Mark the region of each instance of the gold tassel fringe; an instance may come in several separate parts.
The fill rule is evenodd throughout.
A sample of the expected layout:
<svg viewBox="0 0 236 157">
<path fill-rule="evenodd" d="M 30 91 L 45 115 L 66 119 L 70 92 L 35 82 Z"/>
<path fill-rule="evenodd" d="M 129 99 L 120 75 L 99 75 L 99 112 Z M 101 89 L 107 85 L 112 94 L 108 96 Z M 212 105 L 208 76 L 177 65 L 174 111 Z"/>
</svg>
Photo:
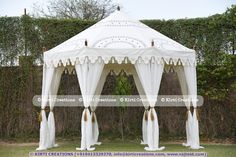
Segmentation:
<svg viewBox="0 0 236 157">
<path fill-rule="evenodd" d="M 148 110 L 145 110 L 145 121 L 148 121 Z"/>
<path fill-rule="evenodd" d="M 41 122 L 42 120 L 42 111 L 38 113 L 38 121 Z"/>
<path fill-rule="evenodd" d="M 84 120 L 86 123 L 87 119 L 87 110 L 85 110 L 84 116 Z"/>
<path fill-rule="evenodd" d="M 92 123 L 94 123 L 96 119 L 95 116 L 95 112 L 92 112 Z"/>
<path fill-rule="evenodd" d="M 196 115 L 198 122 L 200 120 L 200 116 L 198 111 L 199 110 L 195 109 Z"/>
<path fill-rule="evenodd" d="M 155 117 L 154 119 L 153 109 L 152 107 L 151 112 L 151 120 L 154 121 Z"/>
</svg>

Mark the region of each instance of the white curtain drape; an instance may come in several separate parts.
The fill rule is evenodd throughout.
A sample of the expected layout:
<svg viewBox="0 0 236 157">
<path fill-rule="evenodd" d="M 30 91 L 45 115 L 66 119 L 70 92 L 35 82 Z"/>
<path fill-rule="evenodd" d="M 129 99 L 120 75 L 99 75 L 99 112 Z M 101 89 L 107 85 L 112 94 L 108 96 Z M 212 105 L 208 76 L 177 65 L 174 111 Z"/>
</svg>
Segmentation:
<svg viewBox="0 0 236 157">
<path fill-rule="evenodd" d="M 94 63 L 90 63 L 87 58 L 87 60 L 83 64 L 79 64 L 75 65 L 75 67 L 77 74 L 78 79 L 80 86 L 81 92 L 83 99 L 84 106 L 85 108 L 82 114 L 81 123 L 81 147 L 75 149 L 79 150 L 93 150 L 96 148 L 91 148 L 92 143 L 91 142 L 92 131 L 91 116 L 90 112 L 88 108 L 95 93 L 96 88 L 100 78 L 103 70 L 104 64 L 102 61 Z"/>
<path fill-rule="evenodd" d="M 91 145 L 100 145 L 101 143 L 102 142 L 98 142 L 99 132 L 98 124 L 97 119 L 95 112 L 96 109 L 98 104 L 98 101 L 92 101 L 90 107 L 90 108 L 92 112 L 91 114 L 92 128 Z M 94 97 L 94 100 L 98 100 L 102 92 L 103 87 L 105 83 L 108 72 L 108 71 L 104 69 L 102 72 L 101 77 L 97 86 Z"/>
<path fill-rule="evenodd" d="M 142 62 L 139 62 L 135 63 L 135 68 L 145 93 L 150 106 L 150 110 L 148 114 L 148 121 L 147 128 L 148 126 L 147 133 L 147 139 L 148 147 L 145 147 L 145 150 L 153 151 L 157 150 L 161 150 L 165 148 L 163 147 L 159 147 L 159 128 L 157 115 L 155 109 L 154 109 L 156 101 L 157 101 L 157 97 L 159 90 L 161 80 L 164 67 L 164 64 L 159 64 L 156 62 L 151 62 L 150 60 L 150 62 L 146 64 Z"/>
<path fill-rule="evenodd" d="M 148 112 L 149 105 L 148 101 L 144 101 L 146 100 L 146 96 L 143 88 L 136 72 L 135 70 L 133 73 L 133 76 L 135 83 L 136 86 L 143 104 L 145 109 L 143 116 L 142 125 L 142 139 L 141 144 L 147 144 L 147 131 L 148 125 L 147 127 L 148 123 L 148 116 L 149 110 Z"/>
<path fill-rule="evenodd" d="M 47 104 L 49 96 L 49 92 L 51 85 L 55 69 L 54 67 L 50 67 L 46 68 L 44 65 L 43 70 L 43 75 L 42 88 L 42 92 L 41 109 L 41 113 L 40 132 L 40 136 L 39 147 L 35 150 L 45 150 L 50 147 L 49 143 L 49 132 L 46 115 L 45 110 L 44 110 Z"/>
<path fill-rule="evenodd" d="M 53 79 L 52 84 L 51 82 L 51 87 L 49 91 L 49 103 L 50 111 L 48 116 L 48 120 L 49 136 L 49 147 L 56 147 L 59 145 L 55 144 L 55 122 L 53 110 L 55 103 L 55 101 L 59 86 L 61 78 L 61 76 L 64 70 L 64 67 L 57 67 L 54 72 Z"/>
<path fill-rule="evenodd" d="M 197 96 L 197 86 L 196 71 L 196 67 L 194 66 L 189 65 L 185 65 L 184 68 L 184 72 L 186 77 L 186 81 L 188 86 L 188 95 L 190 96 L 192 103 L 192 104 L 194 108 L 192 122 L 190 134 L 191 136 L 191 142 L 190 147 L 193 149 L 195 149 L 204 148 L 200 146 L 199 137 L 199 126 L 197 116 L 196 114 L 197 110 L 197 104 L 196 100 Z"/>
<path fill-rule="evenodd" d="M 182 66 L 177 66 L 176 65 L 175 70 L 177 74 L 181 89 L 183 96 L 184 99 L 188 99 L 189 98 L 188 93 L 188 88 L 185 74 L 184 69 L 184 67 Z M 185 146 L 191 146 L 191 132 L 192 128 L 191 130 L 192 124 L 192 115 L 190 109 L 190 101 L 184 101 L 185 105 L 187 109 L 187 113 L 185 114 L 187 114 L 186 125 L 186 132 L 187 142 L 182 144 Z"/>
</svg>

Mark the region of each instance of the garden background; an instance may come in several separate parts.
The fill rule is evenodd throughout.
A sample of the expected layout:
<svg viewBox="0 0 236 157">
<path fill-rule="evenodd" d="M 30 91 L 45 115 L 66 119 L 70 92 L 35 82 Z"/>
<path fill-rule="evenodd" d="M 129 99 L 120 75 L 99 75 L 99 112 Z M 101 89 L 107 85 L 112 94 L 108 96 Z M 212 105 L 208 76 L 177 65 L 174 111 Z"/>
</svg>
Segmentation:
<svg viewBox="0 0 236 157">
<path fill-rule="evenodd" d="M 87 28 L 97 22 L 74 19 L 60 19 L 34 18 L 27 15 L 19 17 L 0 17 L 0 139 L 6 140 L 18 138 L 25 140 L 38 139 L 39 135 L 39 129 L 38 114 L 41 108 L 33 106 L 32 101 L 33 95 L 41 95 L 42 67 L 42 59 L 43 51 L 47 50 L 59 44 Z M 199 114 L 200 136 L 202 140 L 221 140 L 236 143 L 236 58 L 235 54 L 236 48 L 236 6 L 232 6 L 224 14 L 217 14 L 206 18 L 202 18 L 171 20 L 142 20 L 142 22 L 165 35 L 188 47 L 196 50 L 198 63 L 197 69 L 198 89 L 198 94 L 204 97 L 204 105 L 199 108 Z M 106 138 L 111 139 L 118 138 L 141 139 L 141 124 L 144 108 L 129 107 L 124 109 L 108 107 L 104 108 L 101 107 L 96 110 L 99 125 L 101 138 Z M 160 129 L 160 139 L 185 139 L 185 129 L 186 107 L 157 107 Z M 80 123 L 82 112 L 82 107 L 56 107 L 54 111 L 56 123 L 56 134 L 60 137 L 80 137 Z M 115 76 L 111 74 L 107 78 L 102 94 L 114 94 L 123 90 L 128 93 L 138 95 L 132 76 Z M 164 74 L 162 80 L 160 94 L 181 94 L 179 85 L 176 74 L 170 71 Z M 68 74 L 64 73 L 62 77 L 59 94 L 80 94 L 79 86 L 76 75 Z"/>
</svg>

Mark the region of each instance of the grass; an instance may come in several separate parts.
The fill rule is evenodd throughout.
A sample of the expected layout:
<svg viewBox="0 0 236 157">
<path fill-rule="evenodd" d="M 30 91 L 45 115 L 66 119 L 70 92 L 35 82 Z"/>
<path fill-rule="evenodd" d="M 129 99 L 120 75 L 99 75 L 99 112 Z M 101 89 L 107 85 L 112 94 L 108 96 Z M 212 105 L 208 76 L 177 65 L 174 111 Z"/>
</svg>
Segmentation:
<svg viewBox="0 0 236 157">
<path fill-rule="evenodd" d="M 196 150 L 192 150 L 188 148 L 181 146 L 181 144 L 176 144 L 165 142 L 167 143 L 161 143 L 161 146 L 165 146 L 167 148 L 162 152 L 207 152 L 209 157 L 235 157 L 236 155 L 236 145 L 214 144 L 201 144 L 206 148 L 204 149 Z M 27 157 L 29 152 L 34 152 L 37 147 L 38 143 L 5 143 L 1 142 L 0 145 L 0 157 Z M 122 152 L 120 151 L 127 152 L 144 152 L 144 146 L 140 145 L 138 141 L 127 141 L 123 142 L 119 140 L 112 141 L 104 140 L 101 146 L 96 146 L 96 151 L 111 151 Z M 76 151 L 75 148 L 79 146 L 79 141 L 64 141 L 60 140 L 59 143 L 59 147 L 50 149 L 47 151 Z"/>
</svg>

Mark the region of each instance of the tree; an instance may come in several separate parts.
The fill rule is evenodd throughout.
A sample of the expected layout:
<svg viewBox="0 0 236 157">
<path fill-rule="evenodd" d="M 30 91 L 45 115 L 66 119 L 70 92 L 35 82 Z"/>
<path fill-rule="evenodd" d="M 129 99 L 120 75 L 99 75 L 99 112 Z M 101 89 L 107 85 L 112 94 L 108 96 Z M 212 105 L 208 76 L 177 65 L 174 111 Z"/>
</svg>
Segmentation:
<svg viewBox="0 0 236 157">
<path fill-rule="evenodd" d="M 112 0 L 50 0 L 47 5 L 46 10 L 37 3 L 34 4 L 34 15 L 38 17 L 43 17 L 70 18 L 76 18 L 86 20 L 98 20 L 102 19 L 106 17 L 112 12 L 115 10 L 115 4 L 113 4 Z"/>
<path fill-rule="evenodd" d="M 233 56 L 236 52 L 235 53 L 236 49 L 236 5 L 232 5 L 231 7 L 227 9 L 227 11 L 223 14 L 224 20 L 225 26 L 226 24 L 226 28 L 225 32 L 228 32 L 228 37 L 227 37 L 229 42 L 227 43 L 230 45 Z"/>
<path fill-rule="evenodd" d="M 122 70 L 119 75 L 118 75 L 116 79 L 115 88 L 113 93 L 116 95 L 120 96 L 120 98 L 122 98 L 124 94 L 125 95 L 131 95 L 131 86 L 128 80 L 128 77 L 124 71 Z M 119 102 L 119 109 L 118 107 L 119 112 L 119 116 L 120 130 L 122 141 L 124 141 L 124 131 L 125 125 L 124 127 L 125 117 L 124 118 L 125 114 L 125 113 L 127 109 L 127 103 L 123 101 L 121 102 Z"/>
</svg>

